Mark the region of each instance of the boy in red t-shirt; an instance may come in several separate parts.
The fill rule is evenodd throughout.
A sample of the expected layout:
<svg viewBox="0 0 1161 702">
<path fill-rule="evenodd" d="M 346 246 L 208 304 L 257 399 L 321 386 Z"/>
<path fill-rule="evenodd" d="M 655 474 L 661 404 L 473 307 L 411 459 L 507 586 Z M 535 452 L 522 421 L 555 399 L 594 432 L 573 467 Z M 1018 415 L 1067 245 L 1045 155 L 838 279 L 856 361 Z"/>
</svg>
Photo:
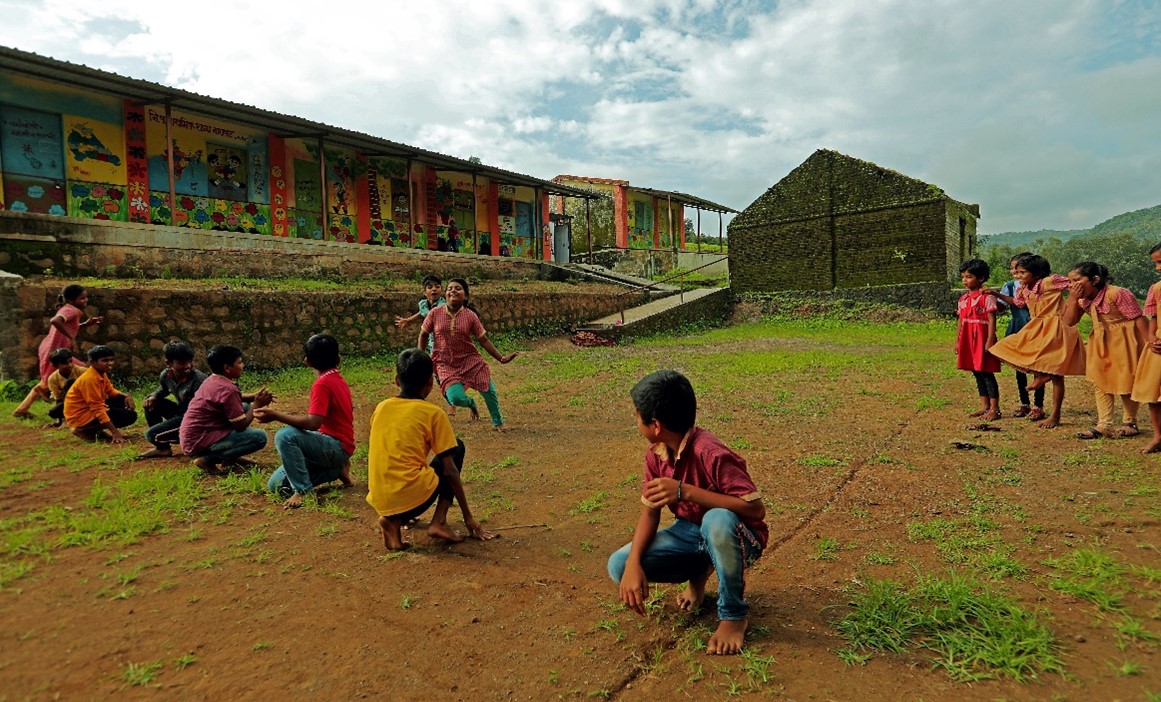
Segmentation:
<svg viewBox="0 0 1161 702">
<path fill-rule="evenodd" d="M 744 599 L 743 569 L 759 557 L 768 540 L 764 505 L 742 459 L 710 433 L 695 426 L 696 398 L 690 382 L 677 371 L 661 370 L 646 376 L 631 389 L 639 433 L 652 444 L 646 453 L 645 478 L 641 500 L 644 505 L 631 542 L 610 556 L 608 573 L 620 586 L 620 597 L 629 608 L 644 616 L 649 582 L 689 582 L 677 603 L 682 609 L 697 610 L 701 604 L 710 573 L 717 572 L 719 584 L 717 604 L 720 623 L 705 647 L 708 654 L 734 655 L 741 651 L 748 622 L 748 606 Z M 672 525 L 659 531 L 661 508 L 667 506 L 676 518 Z"/>
<path fill-rule="evenodd" d="M 339 345 L 334 337 L 326 334 L 315 334 L 304 345 L 304 362 L 316 371 L 317 378 L 311 389 L 309 408 L 306 415 L 292 415 L 267 407 L 254 409 L 254 419 L 260 423 L 279 421 L 288 425 L 277 432 L 273 441 L 283 463 L 268 480 L 268 489 L 285 497 L 284 509 L 301 507 L 304 494 L 313 493 L 316 486 L 338 480 L 346 487 L 352 486 L 349 459 L 355 450 L 351 393 L 347 383 L 338 370 L 340 360 Z"/>
</svg>

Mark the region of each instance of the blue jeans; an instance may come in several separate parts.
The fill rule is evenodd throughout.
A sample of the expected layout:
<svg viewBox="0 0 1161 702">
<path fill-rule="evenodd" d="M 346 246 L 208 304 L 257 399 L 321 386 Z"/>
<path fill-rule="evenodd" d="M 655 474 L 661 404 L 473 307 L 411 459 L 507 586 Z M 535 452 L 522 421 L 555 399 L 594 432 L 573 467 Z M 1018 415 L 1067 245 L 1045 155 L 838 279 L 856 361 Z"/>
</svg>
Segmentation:
<svg viewBox="0 0 1161 702">
<path fill-rule="evenodd" d="M 339 479 L 349 459 L 340 442 L 335 438 L 317 431 L 306 431 L 287 425 L 276 432 L 274 442 L 282 463 L 268 480 L 268 489 L 288 498 L 292 493 L 310 493 L 317 486 Z"/>
<path fill-rule="evenodd" d="M 456 383 L 448 387 L 445 397 L 450 405 L 469 408 L 473 410 L 477 407 L 475 401 L 467 395 L 465 387 L 462 383 Z M 499 405 L 494 383 L 490 382 L 488 390 L 481 392 L 487 406 L 490 418 L 494 426 L 499 426 L 503 424 L 503 420 Z"/>
<path fill-rule="evenodd" d="M 225 463 L 260 450 L 266 446 L 268 440 L 265 431 L 252 427 L 239 431 L 233 431 L 226 437 L 213 444 L 201 455 L 214 464 Z"/>
<path fill-rule="evenodd" d="M 646 578 L 651 582 L 678 583 L 702 578 L 711 566 L 717 573 L 719 584 L 717 605 L 720 620 L 739 620 L 747 618 L 748 606 L 744 599 L 744 568 L 758 558 L 761 552 L 757 539 L 734 512 L 716 507 L 706 512 L 700 526 L 679 518 L 670 526 L 657 532 L 641 559 Z M 608 571 L 611 578 L 619 584 L 624 573 L 631 546 L 627 544 L 609 557 Z"/>
</svg>

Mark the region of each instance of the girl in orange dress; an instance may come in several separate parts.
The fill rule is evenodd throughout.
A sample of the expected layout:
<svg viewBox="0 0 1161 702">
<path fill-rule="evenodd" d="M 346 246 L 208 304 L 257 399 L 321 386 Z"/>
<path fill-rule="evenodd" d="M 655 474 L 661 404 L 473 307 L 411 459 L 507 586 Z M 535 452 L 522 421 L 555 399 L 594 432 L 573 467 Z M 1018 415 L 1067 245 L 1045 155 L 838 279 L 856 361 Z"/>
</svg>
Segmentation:
<svg viewBox="0 0 1161 702">
<path fill-rule="evenodd" d="M 971 259 L 963 263 L 960 268 L 962 282 L 967 291 L 959 299 L 958 312 L 959 321 L 956 348 L 958 369 L 971 371 L 975 378 L 980 399 L 980 409 L 968 415 L 988 421 L 999 419 L 1001 415 L 999 407 L 999 389 L 995 374 L 1000 371 L 1000 362 L 987 351 L 996 341 L 996 315 L 999 309 L 995 296 L 983 292 L 982 288 L 990 274 L 989 264 L 981 259 Z"/>
<path fill-rule="evenodd" d="M 1157 307 L 1161 294 L 1161 281 L 1150 287 L 1146 299 L 1144 314 L 1148 319 L 1146 342 L 1137 364 L 1131 396 L 1133 401 L 1147 403 L 1148 410 L 1153 430 L 1152 440 L 1140 450 L 1143 454 L 1161 451 L 1161 336 L 1157 320 Z M 1161 273 L 1161 243 L 1151 249 L 1150 254 L 1156 269 Z"/>
<path fill-rule="evenodd" d="M 1077 264 L 1069 273 L 1071 297 L 1077 300 L 1078 307 L 1092 316 L 1093 328 L 1086 346 L 1086 375 L 1094 386 L 1097 415 L 1096 426 L 1076 434 L 1079 439 L 1094 439 L 1109 435 L 1125 437 L 1138 435 L 1137 422 L 1138 403 L 1131 398 L 1137 362 L 1146 343 L 1148 328 L 1135 295 L 1126 289 L 1111 285 L 1107 268 L 1092 261 Z M 1113 423 L 1114 400 L 1120 396 L 1123 410 L 1122 426 L 1114 430 Z"/>
<path fill-rule="evenodd" d="M 984 288 L 1008 304 L 1029 309 L 1031 320 L 1019 333 L 1003 338 L 990 349 L 992 354 L 1018 371 L 1033 374 L 1034 379 L 1029 388 L 1034 390 L 1051 382 L 1053 386 L 1053 408 L 1051 414 L 1037 426 L 1049 429 L 1059 426 L 1065 390 L 1064 376 L 1085 374 L 1085 358 L 1083 345 L 1075 326 L 1082 313 L 1074 298 L 1066 300 L 1062 292 L 1070 286 L 1068 277 L 1052 274 L 1049 262 L 1039 255 L 1024 256 L 1016 263 L 1016 276 L 1022 286 L 1015 297 L 1007 297 Z"/>
</svg>

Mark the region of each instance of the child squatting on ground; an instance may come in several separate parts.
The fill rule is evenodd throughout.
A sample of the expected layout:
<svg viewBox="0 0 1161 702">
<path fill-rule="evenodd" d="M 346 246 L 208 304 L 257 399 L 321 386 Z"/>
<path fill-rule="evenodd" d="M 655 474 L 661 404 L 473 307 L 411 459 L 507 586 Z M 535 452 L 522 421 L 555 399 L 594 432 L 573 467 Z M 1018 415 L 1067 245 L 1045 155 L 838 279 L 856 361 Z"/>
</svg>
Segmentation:
<svg viewBox="0 0 1161 702">
<path fill-rule="evenodd" d="M 200 386 L 191 401 L 180 426 L 180 444 L 185 454 L 193 458 L 196 466 L 213 475 L 224 475 L 218 464 L 254 465 L 253 461 L 242 457 L 263 449 L 268 441 L 265 431 L 250 426 L 253 420 L 252 408 L 247 403 L 253 403 L 254 407 L 264 407 L 273 400 L 273 395 L 264 387 L 251 395 L 243 395 L 236 384 L 244 370 L 243 354 L 237 347 L 216 344 L 207 355 L 207 361 L 212 373 Z"/>
<path fill-rule="evenodd" d="M 50 361 L 55 369 L 53 373 L 48 377 L 46 383 L 50 400 L 54 403 L 48 412 L 48 416 L 55 421 L 45 427 L 60 427 L 64 420 L 64 400 L 68 390 L 83 370 L 83 366 L 75 366 L 72 351 L 66 348 L 60 348 L 53 351 L 50 355 Z"/>
<path fill-rule="evenodd" d="M 407 349 L 397 357 L 395 383 L 400 389 L 399 396 L 379 402 L 371 418 L 368 457 L 368 502 L 380 516 L 378 522 L 387 549 L 397 551 L 410 547 L 402 541 L 401 528 L 412 519 L 421 515 L 435 503 L 436 508 L 428 529 L 429 536 L 451 542 L 461 542 L 463 538 L 447 526 L 447 513 L 454 499 L 459 502 L 465 525 L 471 537 L 482 540 L 494 539 L 472 516 L 459 475 L 463 465 L 465 450 L 463 443 L 456 439 L 447 414 L 425 400 L 433 388 L 433 363 L 422 349 Z M 433 453 L 436 457 L 428 463 L 428 456 Z"/>
<path fill-rule="evenodd" d="M 651 445 L 645 455 L 645 477 L 642 496 L 643 507 L 631 542 L 611 555 L 607 572 L 620 586 L 620 597 L 630 609 L 644 616 L 650 582 L 689 582 L 677 605 L 689 611 L 700 609 L 710 573 L 718 573 L 717 605 L 720 624 L 705 647 L 708 654 L 734 655 L 741 651 L 748 622 L 748 605 L 744 598 L 744 568 L 756 560 L 769 541 L 763 502 L 747 470 L 746 462 L 709 432 L 695 426 L 696 398 L 689 380 L 674 370 L 661 370 L 644 377 L 631 390 L 639 432 Z M 661 508 L 666 507 L 676 516 L 673 525 L 659 531 Z"/>
<path fill-rule="evenodd" d="M 999 407 L 999 389 L 995 375 L 1001 368 L 999 361 L 988 350 L 997 343 L 996 332 L 996 317 L 999 307 L 996 296 L 983 292 L 982 288 L 990 275 L 989 265 L 981 259 L 971 259 L 963 263 L 960 268 L 962 282 L 967 291 L 958 299 L 958 326 L 956 348 L 958 369 L 972 372 L 976 381 L 981 407 L 968 415 L 988 422 L 1002 417 Z"/>
<path fill-rule="evenodd" d="M 172 455 L 172 444 L 177 443 L 181 424 L 191 401 L 207 375 L 193 367 L 194 349 L 185 341 L 170 341 L 164 347 L 165 368 L 159 376 L 159 388 L 142 400 L 148 427 L 143 437 L 154 447 L 136 456 L 137 460 L 168 457 Z"/>
<path fill-rule="evenodd" d="M 287 425 L 276 433 L 274 442 L 282 463 L 268 480 L 268 489 L 285 498 L 284 509 L 301 507 L 303 496 L 314 492 L 314 488 L 339 479 L 346 488 L 353 485 L 350 475 L 350 457 L 355 451 L 352 402 L 350 388 L 338 369 L 341 360 L 339 345 L 334 336 L 317 334 L 310 337 L 304 345 L 304 363 L 316 371 L 317 377 L 311 389 L 307 415 L 291 415 L 266 406 L 253 410 L 254 419 L 263 424 L 277 420 Z"/>
<path fill-rule="evenodd" d="M 13 417 L 24 418 L 30 416 L 30 410 L 34 402 L 39 398 L 48 399 L 47 377 L 54 372 L 54 366 L 49 356 L 56 350 L 62 348 L 71 350 L 74 355 L 71 362 L 82 368 L 86 365 L 76 357 L 80 352 L 77 337 L 81 329 L 100 324 L 104 317 L 90 317 L 84 320 L 84 309 L 88 301 L 88 293 L 82 285 L 72 284 L 65 287 L 58 298 L 59 309 L 51 319 L 48 334 L 42 341 L 38 349 L 38 355 L 40 366 L 40 381 L 13 412 Z"/>
<path fill-rule="evenodd" d="M 64 421 L 75 436 L 88 441 L 108 440 L 116 444 L 126 443 L 127 439 L 120 433 L 119 429 L 133 424 L 137 419 L 132 398 L 114 388 L 108 376 L 114 365 L 115 352 L 109 346 L 96 346 L 88 351 L 89 366 L 72 384 L 65 396 L 64 409 Z"/>
</svg>

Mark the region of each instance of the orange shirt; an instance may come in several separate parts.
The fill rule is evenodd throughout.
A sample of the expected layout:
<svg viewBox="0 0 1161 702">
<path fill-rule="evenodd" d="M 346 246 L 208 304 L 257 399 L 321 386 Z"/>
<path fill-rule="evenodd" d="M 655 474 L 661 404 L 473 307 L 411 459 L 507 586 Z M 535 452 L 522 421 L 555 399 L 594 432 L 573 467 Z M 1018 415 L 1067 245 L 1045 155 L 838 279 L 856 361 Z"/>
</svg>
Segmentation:
<svg viewBox="0 0 1161 702">
<path fill-rule="evenodd" d="M 64 419 L 69 428 L 82 427 L 97 419 L 102 423 L 110 423 L 105 400 L 122 394 L 114 388 L 107 376 L 99 373 L 93 368 L 89 366 L 77 379 L 66 394 L 64 404 Z"/>
</svg>

